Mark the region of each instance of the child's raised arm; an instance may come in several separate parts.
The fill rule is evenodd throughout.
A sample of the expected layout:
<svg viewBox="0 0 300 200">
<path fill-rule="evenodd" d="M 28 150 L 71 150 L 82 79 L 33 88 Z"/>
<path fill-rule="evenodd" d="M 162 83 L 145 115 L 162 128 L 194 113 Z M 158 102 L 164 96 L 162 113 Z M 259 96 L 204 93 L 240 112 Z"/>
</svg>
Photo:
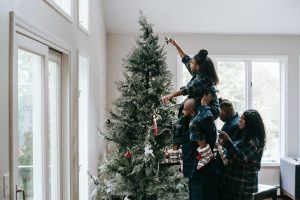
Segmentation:
<svg viewBox="0 0 300 200">
<path fill-rule="evenodd" d="M 182 57 L 186 56 L 186 52 L 185 54 L 184 51 L 182 49 L 176 42 L 173 38 L 170 38 L 169 40 L 169 44 L 170 42 L 174 47 L 175 45 L 175 47 L 177 50 L 181 58 L 184 58 Z"/>
</svg>

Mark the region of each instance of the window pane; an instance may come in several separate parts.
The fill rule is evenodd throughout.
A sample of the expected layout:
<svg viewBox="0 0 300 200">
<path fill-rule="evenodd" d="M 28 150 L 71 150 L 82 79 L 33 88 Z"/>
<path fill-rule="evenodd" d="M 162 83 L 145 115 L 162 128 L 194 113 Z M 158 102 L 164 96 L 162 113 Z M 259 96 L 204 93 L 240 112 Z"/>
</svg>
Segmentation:
<svg viewBox="0 0 300 200">
<path fill-rule="evenodd" d="M 246 91 L 245 87 L 246 83 L 245 78 L 245 70 L 246 72 L 245 62 L 217 62 L 216 66 L 219 79 L 219 83 L 217 86 L 218 92 L 219 90 L 218 97 L 221 98 L 230 100 L 233 104 L 236 111 L 237 112 L 241 114 L 246 108 Z M 219 129 L 222 127 L 223 123 L 219 119 L 217 123 Z"/>
<path fill-rule="evenodd" d="M 69 15 L 71 15 L 71 0 L 53 0 L 57 5 Z"/>
<path fill-rule="evenodd" d="M 178 87 L 186 86 L 188 82 L 189 82 L 192 77 L 192 76 L 184 64 L 181 64 L 181 71 L 180 69 L 181 75 L 181 80 L 178 81 L 179 85 Z M 183 101 L 187 96 L 180 96 L 176 98 L 177 102 L 178 103 L 182 103 Z"/>
<path fill-rule="evenodd" d="M 89 195 L 89 190 L 88 192 L 89 184 L 89 180 L 87 172 L 88 172 L 88 116 L 88 79 L 88 66 L 89 68 L 88 58 L 81 56 L 79 56 L 79 90 L 80 94 L 79 103 L 79 155 L 79 168 L 80 166 L 79 175 L 79 200 L 84 200 L 88 199 Z"/>
<path fill-rule="evenodd" d="M 58 194 L 59 196 L 59 156 L 60 144 L 59 146 L 60 136 L 59 121 L 60 117 L 59 100 L 59 66 L 57 63 L 49 61 L 48 68 L 48 89 L 49 95 L 48 93 L 49 115 L 49 148 L 49 182 L 50 190 L 49 195 L 51 200 L 55 200 L 59 199 Z"/>
<path fill-rule="evenodd" d="M 280 153 L 280 145 L 279 141 L 280 127 L 280 115 L 281 111 L 280 102 L 280 62 L 253 62 L 252 65 L 253 103 L 253 108 L 259 111 L 263 119 L 266 128 L 267 138 L 266 148 L 263 159 L 266 160 L 271 160 L 279 161 Z"/>
<path fill-rule="evenodd" d="M 84 29 L 89 30 L 89 0 L 79 0 L 79 23 Z"/>
<path fill-rule="evenodd" d="M 32 200 L 33 199 L 42 199 L 42 158 L 42 127 L 41 90 L 42 83 L 41 79 L 42 57 L 38 55 L 19 49 L 18 52 L 18 174 L 19 174 L 18 178 L 19 186 L 25 190 L 26 194 L 26 199 Z"/>
<path fill-rule="evenodd" d="M 180 87 L 187 85 L 187 84 L 190 80 L 192 77 L 190 73 L 187 69 L 185 65 L 183 63 L 182 65 L 182 72 L 181 70 L 182 74 L 182 79 Z"/>
</svg>

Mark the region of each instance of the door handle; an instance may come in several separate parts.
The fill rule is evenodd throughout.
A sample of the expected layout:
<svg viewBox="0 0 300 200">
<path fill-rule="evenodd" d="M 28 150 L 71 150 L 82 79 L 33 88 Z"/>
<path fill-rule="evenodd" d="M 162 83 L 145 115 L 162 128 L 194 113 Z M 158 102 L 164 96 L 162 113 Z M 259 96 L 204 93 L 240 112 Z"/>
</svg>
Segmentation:
<svg viewBox="0 0 300 200">
<path fill-rule="evenodd" d="M 25 191 L 22 189 L 17 189 L 17 185 L 16 188 L 16 199 L 18 199 L 17 196 L 18 198 L 18 193 L 22 193 L 23 200 L 25 200 Z"/>
</svg>

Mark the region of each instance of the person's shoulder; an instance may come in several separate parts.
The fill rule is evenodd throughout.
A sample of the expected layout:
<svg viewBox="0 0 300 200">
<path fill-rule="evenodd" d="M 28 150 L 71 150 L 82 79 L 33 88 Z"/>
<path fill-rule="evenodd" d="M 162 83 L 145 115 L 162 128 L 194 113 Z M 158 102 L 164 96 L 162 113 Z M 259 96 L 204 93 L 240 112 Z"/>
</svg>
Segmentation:
<svg viewBox="0 0 300 200">
<path fill-rule="evenodd" d="M 240 118 L 239 114 L 237 112 L 233 119 L 235 120 L 239 120 Z"/>
</svg>

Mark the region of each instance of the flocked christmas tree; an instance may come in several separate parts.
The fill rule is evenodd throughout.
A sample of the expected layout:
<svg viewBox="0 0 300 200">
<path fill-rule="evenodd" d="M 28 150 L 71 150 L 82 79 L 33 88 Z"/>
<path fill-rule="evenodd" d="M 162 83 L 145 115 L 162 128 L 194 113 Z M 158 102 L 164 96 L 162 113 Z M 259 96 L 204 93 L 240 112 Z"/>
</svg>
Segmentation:
<svg viewBox="0 0 300 200">
<path fill-rule="evenodd" d="M 96 187 L 93 195 L 105 199 L 129 199 L 133 200 L 182 199 L 187 199 L 187 190 L 186 183 L 179 171 L 179 166 L 167 167 L 159 165 L 163 158 L 163 151 L 170 146 L 172 138 L 171 127 L 172 122 L 175 118 L 175 112 L 170 106 L 161 104 L 161 97 L 170 92 L 171 86 L 171 77 L 170 73 L 167 69 L 164 47 L 158 44 L 158 36 L 153 33 L 152 25 L 148 23 L 145 16 L 141 13 L 139 21 L 141 34 L 136 38 L 136 44 L 123 63 L 123 73 L 126 80 L 117 83 L 121 96 L 114 103 L 115 107 L 106 121 L 106 129 L 101 133 L 108 142 L 107 152 L 103 159 L 99 163 L 97 176 L 90 176 Z"/>
</svg>

